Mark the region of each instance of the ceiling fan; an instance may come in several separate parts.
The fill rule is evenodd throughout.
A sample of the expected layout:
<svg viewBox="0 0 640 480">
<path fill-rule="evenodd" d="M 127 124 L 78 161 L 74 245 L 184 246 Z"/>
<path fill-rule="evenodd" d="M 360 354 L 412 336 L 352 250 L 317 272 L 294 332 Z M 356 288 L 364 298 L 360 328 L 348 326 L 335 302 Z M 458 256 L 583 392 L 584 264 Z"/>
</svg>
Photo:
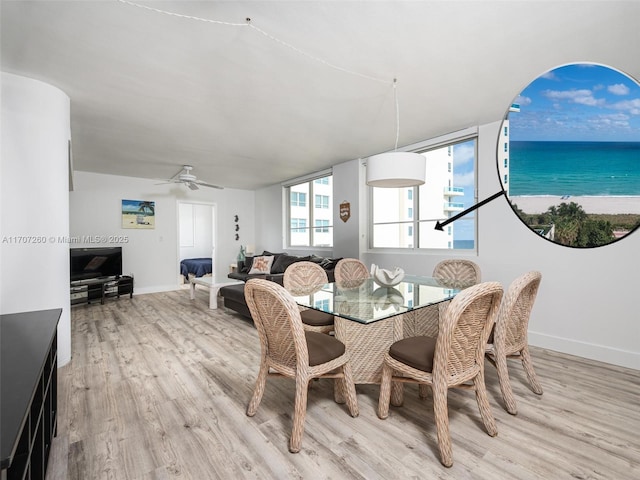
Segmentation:
<svg viewBox="0 0 640 480">
<path fill-rule="evenodd" d="M 201 186 L 219 189 L 223 189 L 224 187 L 216 185 L 211 184 L 203 181 L 198 180 L 196 176 L 191 173 L 193 167 L 189 165 L 184 165 L 182 169 L 172 177 L 164 183 L 181 183 L 186 185 L 192 190 L 198 190 L 200 185 Z"/>
</svg>

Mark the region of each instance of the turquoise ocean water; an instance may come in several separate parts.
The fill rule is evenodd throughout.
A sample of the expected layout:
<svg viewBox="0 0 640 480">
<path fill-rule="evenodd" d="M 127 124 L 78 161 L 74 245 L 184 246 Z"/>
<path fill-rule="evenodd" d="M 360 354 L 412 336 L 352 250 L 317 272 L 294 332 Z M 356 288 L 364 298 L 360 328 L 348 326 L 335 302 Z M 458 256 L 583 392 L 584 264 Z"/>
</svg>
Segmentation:
<svg viewBox="0 0 640 480">
<path fill-rule="evenodd" d="M 554 142 L 532 141 L 510 141 L 509 196 L 528 195 L 617 196 L 640 195 L 640 142 Z"/>
</svg>

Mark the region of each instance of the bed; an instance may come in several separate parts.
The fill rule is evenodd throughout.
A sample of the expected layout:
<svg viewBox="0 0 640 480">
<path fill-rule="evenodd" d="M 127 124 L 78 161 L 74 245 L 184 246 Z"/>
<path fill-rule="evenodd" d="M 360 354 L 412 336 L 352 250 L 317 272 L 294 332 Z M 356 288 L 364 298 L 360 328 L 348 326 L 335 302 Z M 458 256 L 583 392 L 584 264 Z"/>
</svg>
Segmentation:
<svg viewBox="0 0 640 480">
<path fill-rule="evenodd" d="M 212 273 L 212 258 L 193 258 L 191 259 L 185 259 L 181 260 L 180 265 L 180 272 L 185 278 L 187 281 L 190 273 L 196 277 L 201 277 L 208 274 Z"/>
</svg>

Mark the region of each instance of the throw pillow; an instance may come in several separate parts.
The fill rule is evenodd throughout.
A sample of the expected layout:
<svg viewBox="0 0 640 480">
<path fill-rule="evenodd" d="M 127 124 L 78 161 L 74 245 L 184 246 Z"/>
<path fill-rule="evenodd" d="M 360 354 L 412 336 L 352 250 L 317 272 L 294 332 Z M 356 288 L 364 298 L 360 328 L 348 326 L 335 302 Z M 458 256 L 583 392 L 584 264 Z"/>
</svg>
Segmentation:
<svg viewBox="0 0 640 480">
<path fill-rule="evenodd" d="M 324 259 L 324 257 L 321 257 L 314 254 L 312 254 L 309 259 L 309 261 L 310 261 L 317 264 L 321 264 Z"/>
<path fill-rule="evenodd" d="M 269 274 L 274 257 L 272 256 L 259 256 L 253 258 L 253 261 L 251 269 L 248 274 Z"/>
<path fill-rule="evenodd" d="M 271 274 L 279 274 L 284 273 L 287 268 L 292 264 L 301 261 L 309 260 L 310 257 L 301 257 L 292 255 L 282 254 L 275 258 L 274 262 L 271 269 Z"/>
<path fill-rule="evenodd" d="M 241 262 L 242 264 L 239 269 L 240 273 L 247 273 L 251 270 L 253 259 L 254 257 L 247 256 L 243 262 Z"/>
<path fill-rule="evenodd" d="M 336 264 L 341 260 L 342 260 L 342 257 L 338 258 L 325 258 L 320 264 L 321 267 L 325 270 L 331 270 L 335 269 Z"/>
</svg>

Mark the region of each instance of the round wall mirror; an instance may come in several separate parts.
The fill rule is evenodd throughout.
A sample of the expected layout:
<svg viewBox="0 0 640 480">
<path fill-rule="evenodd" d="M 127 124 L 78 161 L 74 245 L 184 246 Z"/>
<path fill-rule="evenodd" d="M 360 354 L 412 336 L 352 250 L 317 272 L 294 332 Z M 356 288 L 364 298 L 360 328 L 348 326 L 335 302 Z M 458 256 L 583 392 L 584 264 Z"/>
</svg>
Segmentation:
<svg viewBox="0 0 640 480">
<path fill-rule="evenodd" d="M 559 245 L 581 248 L 599 247 L 623 238 L 640 227 L 640 84 L 626 74 L 607 66 L 581 63 L 562 66 L 544 73 L 532 82 L 514 99 L 505 116 L 498 139 L 497 152 L 498 173 L 504 190 L 514 212 L 536 234 Z"/>
</svg>

